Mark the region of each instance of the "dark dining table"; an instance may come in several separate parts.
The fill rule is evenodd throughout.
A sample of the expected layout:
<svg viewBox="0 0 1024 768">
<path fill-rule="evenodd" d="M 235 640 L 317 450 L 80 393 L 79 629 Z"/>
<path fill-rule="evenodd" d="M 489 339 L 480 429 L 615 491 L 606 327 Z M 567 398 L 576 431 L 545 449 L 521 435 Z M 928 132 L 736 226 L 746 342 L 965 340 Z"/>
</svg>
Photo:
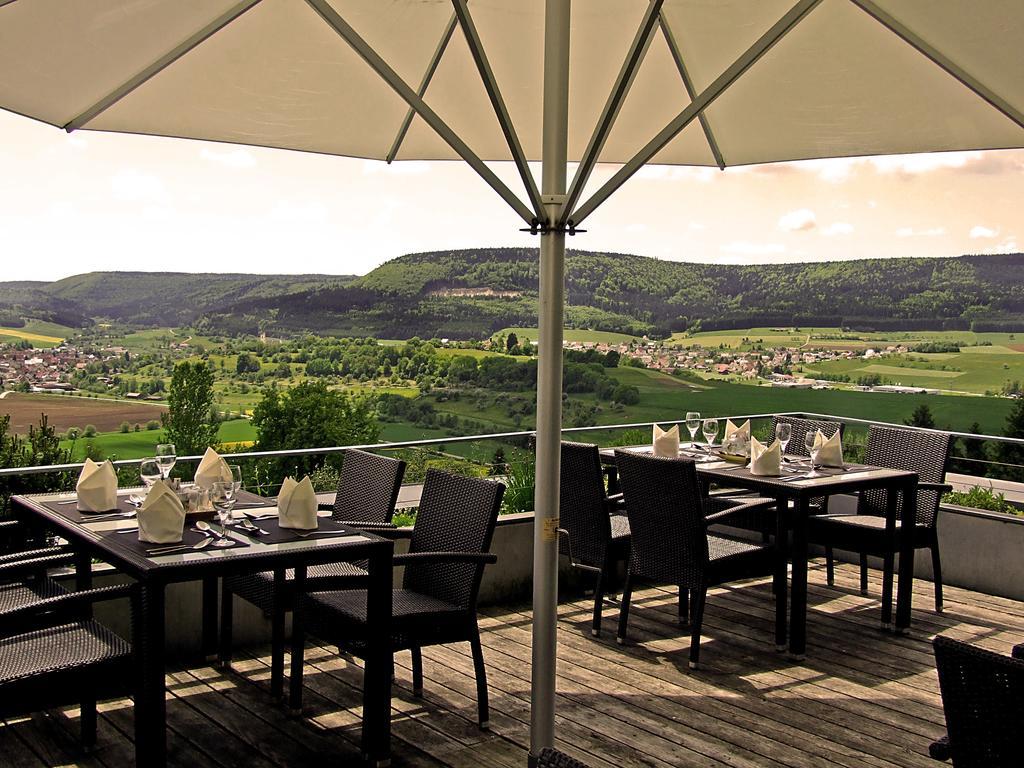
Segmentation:
<svg viewBox="0 0 1024 768">
<path fill-rule="evenodd" d="M 809 466 L 786 462 L 780 476 L 762 476 L 752 474 L 749 466 L 716 459 L 714 454 L 681 446 L 680 457 L 694 459 L 702 483 L 752 491 L 764 497 L 775 499 L 778 511 L 775 544 L 780 550 L 780 559 L 788 558 L 792 565 L 790 577 L 788 651 L 794 659 L 803 659 L 806 651 L 807 584 L 808 562 L 808 521 L 812 499 L 840 494 L 854 494 L 871 489 L 887 490 L 886 532 L 891 541 L 898 541 L 899 566 L 895 630 L 899 634 L 909 630 L 911 617 L 914 555 L 912 526 L 896 526 L 900 495 L 905 509 L 915 509 L 918 478 L 915 472 L 847 463 L 844 467 L 818 468 L 819 476 L 808 479 Z M 892 629 L 893 566 L 888 565 L 883 574 L 882 627 Z M 601 450 L 602 462 L 613 467 L 615 462 L 614 447 Z M 777 638 L 786 637 L 785 612 L 778 612 Z M 650 445 L 625 447 L 618 449 L 652 453 Z M 777 599 L 786 599 L 786 595 L 776 595 Z"/>
<path fill-rule="evenodd" d="M 263 543 L 259 534 L 246 535 L 233 528 L 227 532 L 236 545 L 153 557 L 130 529 L 137 527 L 133 518 L 83 514 L 77 510 L 74 494 L 13 495 L 10 508 L 28 526 L 53 532 L 70 542 L 75 551 L 77 589 L 91 587 L 93 559 L 108 563 L 140 584 L 142 596 L 133 639 L 140 664 L 140 676 L 135 693 L 136 764 L 141 768 L 163 768 L 167 760 L 165 691 L 165 590 L 173 582 L 203 581 L 204 648 L 209 652 L 216 644 L 217 581 L 220 577 L 295 568 L 297 578 L 304 578 L 307 567 L 338 561 L 367 560 L 367 613 L 371 636 L 364 674 L 362 752 L 370 764 L 385 765 L 390 761 L 391 658 L 388 653 L 392 607 L 392 561 L 394 544 L 391 540 L 351 529 L 305 538 L 274 533 L 275 543 Z M 274 510 L 274 501 L 240 491 L 238 506 L 248 510 Z M 118 494 L 118 509 L 123 512 L 132 512 L 127 490 Z M 199 536 L 187 521 L 184 542 Z M 330 522 L 321 522 L 321 530 L 331 527 Z"/>
</svg>

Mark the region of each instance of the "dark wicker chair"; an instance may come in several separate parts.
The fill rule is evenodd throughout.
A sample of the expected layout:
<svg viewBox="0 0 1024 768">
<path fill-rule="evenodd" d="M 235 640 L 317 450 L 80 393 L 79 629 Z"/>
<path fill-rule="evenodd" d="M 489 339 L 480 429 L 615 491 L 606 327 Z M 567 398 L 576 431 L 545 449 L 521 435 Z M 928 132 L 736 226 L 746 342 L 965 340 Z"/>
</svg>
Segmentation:
<svg viewBox="0 0 1024 768">
<path fill-rule="evenodd" d="M 542 750 L 537 760 L 536 764 L 537 768 L 589 768 L 586 764 L 574 759 L 554 748 L 548 747 Z"/>
<path fill-rule="evenodd" d="M 49 569 L 71 565 L 74 561 L 74 554 L 65 547 L 56 546 L 34 539 L 21 522 L 13 520 L 2 520 L 0 526 L 0 573 L 21 574 L 20 578 L 4 579 L 0 584 L 0 612 L 12 610 L 32 604 L 41 599 L 57 597 L 67 592 L 47 575 Z M 28 563 L 19 569 L 17 563 Z M 4 566 L 8 567 L 7 571 L 2 570 Z"/>
<path fill-rule="evenodd" d="M 91 618 L 92 604 L 101 601 L 126 597 L 132 598 L 133 615 L 137 615 L 137 590 L 132 586 L 105 587 L 77 592 L 54 591 L 35 582 L 48 581 L 40 572 L 55 562 L 52 555 L 0 563 L 0 592 L 3 596 L 0 612 L 0 719 L 77 703 L 81 709 L 81 743 L 87 750 L 95 744 L 97 699 L 130 693 L 135 668 L 131 644 Z"/>
<path fill-rule="evenodd" d="M 359 528 L 384 533 L 396 528 L 391 522 L 405 470 L 406 462 L 354 449 L 346 450 L 334 505 L 330 506 L 334 520 Z M 274 696 L 282 696 L 285 645 L 284 628 L 286 613 L 292 610 L 294 596 L 291 587 L 294 571 L 289 570 L 279 573 L 265 572 L 223 579 L 222 591 L 220 647 L 218 657 L 222 665 L 230 664 L 231 657 L 233 613 L 233 596 L 237 595 L 262 609 L 272 622 L 272 692 Z M 324 589 L 334 589 L 357 585 L 366 576 L 365 563 L 338 562 L 309 568 L 307 584 Z"/>
<path fill-rule="evenodd" d="M 637 580 L 679 586 L 679 623 L 692 625 L 690 668 L 696 668 L 699 662 L 700 636 L 707 589 L 718 584 L 759 576 L 773 576 L 776 589 L 782 594 L 778 581 L 782 575 L 777 550 L 773 547 L 708 534 L 707 526 L 728 520 L 729 515 L 744 511 L 744 505 L 707 516 L 694 462 L 687 459 L 667 459 L 616 450 L 616 458 L 630 522 L 632 539 L 628 572 L 622 598 L 617 641 L 625 642 L 632 588 Z M 785 600 L 777 600 L 776 611 L 785 611 Z"/>
<path fill-rule="evenodd" d="M 621 503 L 621 493 L 611 497 L 606 495 L 598 445 L 564 442 L 561 445 L 559 553 L 568 556 L 571 566 L 596 574 L 592 628 L 594 637 L 600 634 L 604 596 L 614 577 L 617 562 L 628 557 L 630 534 L 628 521 Z"/>
<path fill-rule="evenodd" d="M 488 702 L 486 676 L 477 620 L 476 604 L 485 565 L 498 560 L 489 550 L 505 486 L 495 481 L 461 476 L 428 469 L 408 553 L 394 556 L 394 565 L 405 567 L 402 587 L 394 590 L 390 651 L 411 650 L 414 695 L 422 696 L 423 680 L 421 647 L 468 641 L 472 651 L 477 685 L 479 726 L 488 727 Z M 305 631 L 360 657 L 366 650 L 367 591 L 363 588 L 334 591 L 311 591 L 299 596 L 296 605 L 299 629 L 293 632 L 290 706 L 297 710 L 301 705 L 302 659 Z"/>
<path fill-rule="evenodd" d="M 941 566 L 936 525 L 937 513 L 942 494 L 951 488 L 943 482 L 951 445 L 950 437 L 946 433 L 872 426 L 869 431 L 865 455 L 865 464 L 912 471 L 918 474 L 917 508 L 914 521 L 914 548 L 929 548 L 932 556 L 936 612 L 941 612 L 943 603 Z M 880 489 L 861 493 L 855 514 L 830 514 L 813 517 L 809 520 L 809 540 L 826 546 L 827 584 L 834 585 L 833 548 L 860 553 L 860 584 L 862 593 L 867 593 L 867 555 L 883 555 L 887 572 L 891 577 L 894 566 L 893 561 L 899 542 L 887 540 L 885 528 L 887 493 Z M 899 501 L 897 530 L 903 523 L 902 499 Z"/>
<path fill-rule="evenodd" d="M 1024 718 L 1024 645 L 1015 647 L 1010 658 L 943 636 L 937 636 L 933 643 L 948 735 L 930 745 L 929 752 L 933 758 L 944 761 L 951 759 L 955 768 L 1018 768 L 1024 759 L 1024 749 L 1018 729 Z"/>
</svg>

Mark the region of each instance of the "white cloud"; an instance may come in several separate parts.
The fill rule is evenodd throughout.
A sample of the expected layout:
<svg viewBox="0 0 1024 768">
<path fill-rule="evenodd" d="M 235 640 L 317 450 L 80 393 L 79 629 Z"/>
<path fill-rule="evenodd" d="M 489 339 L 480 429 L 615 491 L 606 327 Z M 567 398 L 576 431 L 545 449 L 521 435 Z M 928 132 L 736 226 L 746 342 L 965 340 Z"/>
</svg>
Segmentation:
<svg viewBox="0 0 1024 768">
<path fill-rule="evenodd" d="M 816 216 L 812 210 L 805 208 L 801 208 L 789 212 L 780 217 L 778 221 L 778 228 L 784 231 L 807 231 L 813 229 L 816 225 Z"/>
<path fill-rule="evenodd" d="M 130 202 L 155 199 L 161 197 L 164 191 L 164 185 L 162 179 L 154 175 L 141 172 L 135 169 L 123 169 L 115 174 L 111 179 L 111 188 L 114 198 L 119 201 Z"/>
<path fill-rule="evenodd" d="M 1020 252 L 1020 248 L 1016 238 L 1011 236 L 997 245 L 984 249 L 981 253 L 990 254 L 998 254 L 1015 253 Z"/>
<path fill-rule="evenodd" d="M 993 229 L 981 225 L 972 226 L 968 236 L 972 239 L 990 239 L 994 238 L 998 235 L 999 231 L 998 229 Z"/>
<path fill-rule="evenodd" d="M 962 168 L 971 162 L 981 160 L 983 156 L 981 152 L 975 151 L 949 152 L 896 155 L 873 157 L 868 160 L 878 173 L 894 173 L 913 174 L 926 173 L 937 170 L 952 168 Z"/>
<path fill-rule="evenodd" d="M 726 253 L 744 255 L 768 255 L 785 253 L 786 249 L 784 245 L 776 243 L 757 243 L 749 241 L 734 241 L 720 246 L 720 250 Z"/>
<path fill-rule="evenodd" d="M 257 163 L 256 159 L 249 150 L 242 148 L 229 149 L 222 151 L 218 151 L 207 148 L 203 148 L 200 152 L 200 157 L 204 159 L 227 167 L 236 168 L 249 168 L 254 167 Z"/>
<path fill-rule="evenodd" d="M 917 230 L 911 227 L 901 227 L 896 230 L 896 237 L 938 237 L 946 234 L 945 227 L 939 227 Z"/>
<path fill-rule="evenodd" d="M 821 230 L 821 233 L 826 236 L 849 235 L 854 231 L 854 227 L 852 224 L 845 222 L 835 222 Z"/>
</svg>

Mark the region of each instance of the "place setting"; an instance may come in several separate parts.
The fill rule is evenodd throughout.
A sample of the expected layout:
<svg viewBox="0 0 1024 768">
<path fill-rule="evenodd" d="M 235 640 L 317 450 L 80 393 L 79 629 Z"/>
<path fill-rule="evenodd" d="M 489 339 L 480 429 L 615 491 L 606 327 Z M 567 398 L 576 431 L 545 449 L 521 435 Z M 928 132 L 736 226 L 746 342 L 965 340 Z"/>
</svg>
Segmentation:
<svg viewBox="0 0 1024 768">
<path fill-rule="evenodd" d="M 277 506 L 243 512 L 229 524 L 230 529 L 265 544 L 276 544 L 329 537 L 356 535 L 358 531 L 338 523 L 327 517 L 319 517 L 315 491 L 309 477 L 305 476 L 300 482 L 289 476 L 284 479 L 277 500 Z"/>
</svg>

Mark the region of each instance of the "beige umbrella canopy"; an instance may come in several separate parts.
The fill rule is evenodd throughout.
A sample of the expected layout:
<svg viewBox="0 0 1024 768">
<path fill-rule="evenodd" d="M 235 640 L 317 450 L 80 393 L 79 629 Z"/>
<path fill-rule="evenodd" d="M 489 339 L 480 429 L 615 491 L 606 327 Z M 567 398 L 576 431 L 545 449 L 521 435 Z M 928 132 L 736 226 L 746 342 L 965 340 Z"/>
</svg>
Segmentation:
<svg viewBox="0 0 1024 768">
<path fill-rule="evenodd" d="M 646 162 L 719 166 L 826 157 L 1024 147 L 1024 4 L 1019 0 L 576 0 L 457 0 L 0 0 L 0 107 L 70 130 L 102 130 L 203 139 L 386 160 L 465 160 L 541 238 L 540 329 L 531 755 L 553 739 L 559 449 L 564 238 Z M 513 192 L 484 161 L 514 161 L 523 188 Z M 600 188 L 588 184 L 596 161 L 621 165 Z M 580 162 L 571 184 L 567 184 L 567 161 Z M 528 161 L 543 162 L 539 186 Z"/>
</svg>

